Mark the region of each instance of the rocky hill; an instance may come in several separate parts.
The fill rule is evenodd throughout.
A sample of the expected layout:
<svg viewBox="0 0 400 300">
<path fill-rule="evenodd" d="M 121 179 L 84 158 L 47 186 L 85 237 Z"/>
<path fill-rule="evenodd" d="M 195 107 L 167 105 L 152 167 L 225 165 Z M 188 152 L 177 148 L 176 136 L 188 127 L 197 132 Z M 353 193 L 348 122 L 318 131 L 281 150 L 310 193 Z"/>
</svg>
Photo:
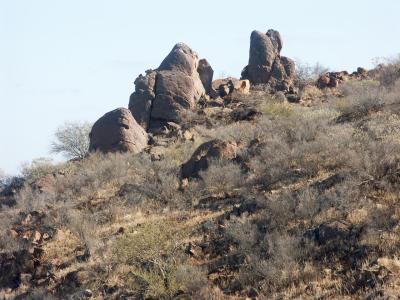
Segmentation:
<svg viewBox="0 0 400 300">
<path fill-rule="evenodd" d="M 118 108 L 105 114 L 94 124 L 90 134 L 90 152 L 86 158 L 57 165 L 34 165 L 22 178 L 15 178 L 3 186 L 0 195 L 0 298 L 9 299 L 398 299 L 400 295 L 400 114 L 400 65 L 397 61 L 369 71 L 359 67 L 356 72 L 328 72 L 313 78 L 301 78 L 293 60 L 280 55 L 284 43 L 278 31 L 269 30 L 265 33 L 255 31 L 251 34 L 249 60 L 240 77 L 213 80 L 213 67 L 185 44 L 176 44 L 157 69 L 138 76 L 127 108 Z"/>
</svg>

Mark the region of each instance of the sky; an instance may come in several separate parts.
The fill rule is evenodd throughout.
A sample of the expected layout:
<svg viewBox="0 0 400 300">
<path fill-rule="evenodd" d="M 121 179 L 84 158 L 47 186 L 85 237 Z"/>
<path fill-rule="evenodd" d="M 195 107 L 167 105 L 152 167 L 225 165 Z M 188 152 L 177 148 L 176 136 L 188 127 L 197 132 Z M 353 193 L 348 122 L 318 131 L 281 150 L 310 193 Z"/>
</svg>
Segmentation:
<svg viewBox="0 0 400 300">
<path fill-rule="evenodd" d="M 280 1 L 258 0 L 238 1 L 212 0 L 194 1 L 162 0 L 144 1 L 122 0 L 0 0 L 0 168 L 9 174 L 18 174 L 22 163 L 40 157 L 51 157 L 49 151 L 55 130 L 66 121 L 86 121 L 93 122 L 110 110 L 120 107 L 127 107 L 130 95 L 133 91 L 135 78 L 149 68 L 156 68 L 177 42 L 184 42 L 209 61 L 213 68 L 215 76 L 238 76 L 248 60 L 250 32 L 255 29 L 266 32 L 270 28 L 280 31 L 284 42 L 282 54 L 309 64 L 319 63 L 333 70 L 354 70 L 359 66 L 372 68 L 374 57 L 392 57 L 400 53 L 400 26 L 398 20 L 400 0 L 344 0 L 326 1 L 304 0 Z"/>
</svg>

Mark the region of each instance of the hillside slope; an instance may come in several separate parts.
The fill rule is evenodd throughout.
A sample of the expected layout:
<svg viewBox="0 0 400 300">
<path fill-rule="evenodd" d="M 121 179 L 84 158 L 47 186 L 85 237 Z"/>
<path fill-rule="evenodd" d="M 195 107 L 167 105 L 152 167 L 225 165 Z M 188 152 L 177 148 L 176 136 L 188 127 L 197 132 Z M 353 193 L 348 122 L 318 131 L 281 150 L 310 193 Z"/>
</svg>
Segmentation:
<svg viewBox="0 0 400 300">
<path fill-rule="evenodd" d="M 400 81 L 386 88 L 375 81 L 348 82 L 335 92 L 325 90 L 299 104 L 290 103 L 255 87 L 249 95 L 233 94 L 220 106 L 204 106 L 186 118 L 179 128 L 173 128 L 153 137 L 152 145 L 141 154 L 94 154 L 83 160 L 49 167 L 41 165 L 31 169 L 22 188 L 15 196 L 16 206 L 3 205 L 0 214 L 1 237 L 0 242 L 0 295 L 8 299 L 65 299 L 69 297 L 99 299 L 325 299 L 390 299 L 400 296 L 400 207 L 399 203 L 400 159 Z M 201 154 L 207 163 L 187 178 L 181 178 L 181 165 L 187 162 L 199 145 L 215 139 L 236 144 L 234 155 Z"/>
</svg>

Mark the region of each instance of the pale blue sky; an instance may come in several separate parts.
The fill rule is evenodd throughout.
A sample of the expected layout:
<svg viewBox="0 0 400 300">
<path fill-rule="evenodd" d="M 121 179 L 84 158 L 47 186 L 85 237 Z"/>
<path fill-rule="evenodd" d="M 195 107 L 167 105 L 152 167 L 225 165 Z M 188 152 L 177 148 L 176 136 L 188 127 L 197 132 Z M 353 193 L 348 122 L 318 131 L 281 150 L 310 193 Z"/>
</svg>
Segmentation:
<svg viewBox="0 0 400 300">
<path fill-rule="evenodd" d="M 249 37 L 253 29 L 264 31 L 270 28 L 279 29 L 284 39 L 283 54 L 312 64 L 318 62 L 332 69 L 339 70 L 346 69 L 350 71 L 359 66 L 371 67 L 373 57 L 394 56 L 400 52 L 400 27 L 399 23 L 400 1 L 396 0 L 275 1 L 194 1 L 62 0 L 0 0 L 0 168 L 9 173 L 17 173 L 22 162 L 38 157 L 49 156 L 49 145 L 56 128 L 67 120 L 94 121 L 108 111 L 128 104 L 129 95 L 134 89 L 133 82 L 137 75 L 150 68 L 156 68 L 176 42 L 184 42 L 210 61 L 217 75 L 224 74 L 238 77 L 248 59 Z"/>
</svg>

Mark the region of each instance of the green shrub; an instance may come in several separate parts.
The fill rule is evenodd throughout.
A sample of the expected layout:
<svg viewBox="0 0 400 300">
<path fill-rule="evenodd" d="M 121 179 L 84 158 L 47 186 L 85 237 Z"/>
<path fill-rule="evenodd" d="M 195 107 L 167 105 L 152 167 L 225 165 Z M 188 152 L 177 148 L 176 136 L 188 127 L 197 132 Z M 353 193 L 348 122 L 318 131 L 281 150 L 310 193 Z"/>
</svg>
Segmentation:
<svg viewBox="0 0 400 300">
<path fill-rule="evenodd" d="M 189 226 L 165 219 L 146 222 L 132 232 L 129 232 L 118 238 L 114 245 L 112 252 L 112 256 L 114 261 L 120 264 L 125 264 L 131 266 L 131 272 L 145 282 L 146 288 L 145 293 L 146 297 L 163 298 L 170 298 L 178 292 L 182 287 L 182 283 L 178 282 L 176 277 L 179 264 L 186 260 L 182 251 L 182 247 L 185 240 L 193 229 Z"/>
<path fill-rule="evenodd" d="M 289 103 L 285 102 L 281 103 L 272 101 L 266 101 L 260 105 L 260 111 L 266 116 L 271 119 L 281 118 L 285 118 L 290 116 L 293 112 L 293 108 Z"/>
</svg>

